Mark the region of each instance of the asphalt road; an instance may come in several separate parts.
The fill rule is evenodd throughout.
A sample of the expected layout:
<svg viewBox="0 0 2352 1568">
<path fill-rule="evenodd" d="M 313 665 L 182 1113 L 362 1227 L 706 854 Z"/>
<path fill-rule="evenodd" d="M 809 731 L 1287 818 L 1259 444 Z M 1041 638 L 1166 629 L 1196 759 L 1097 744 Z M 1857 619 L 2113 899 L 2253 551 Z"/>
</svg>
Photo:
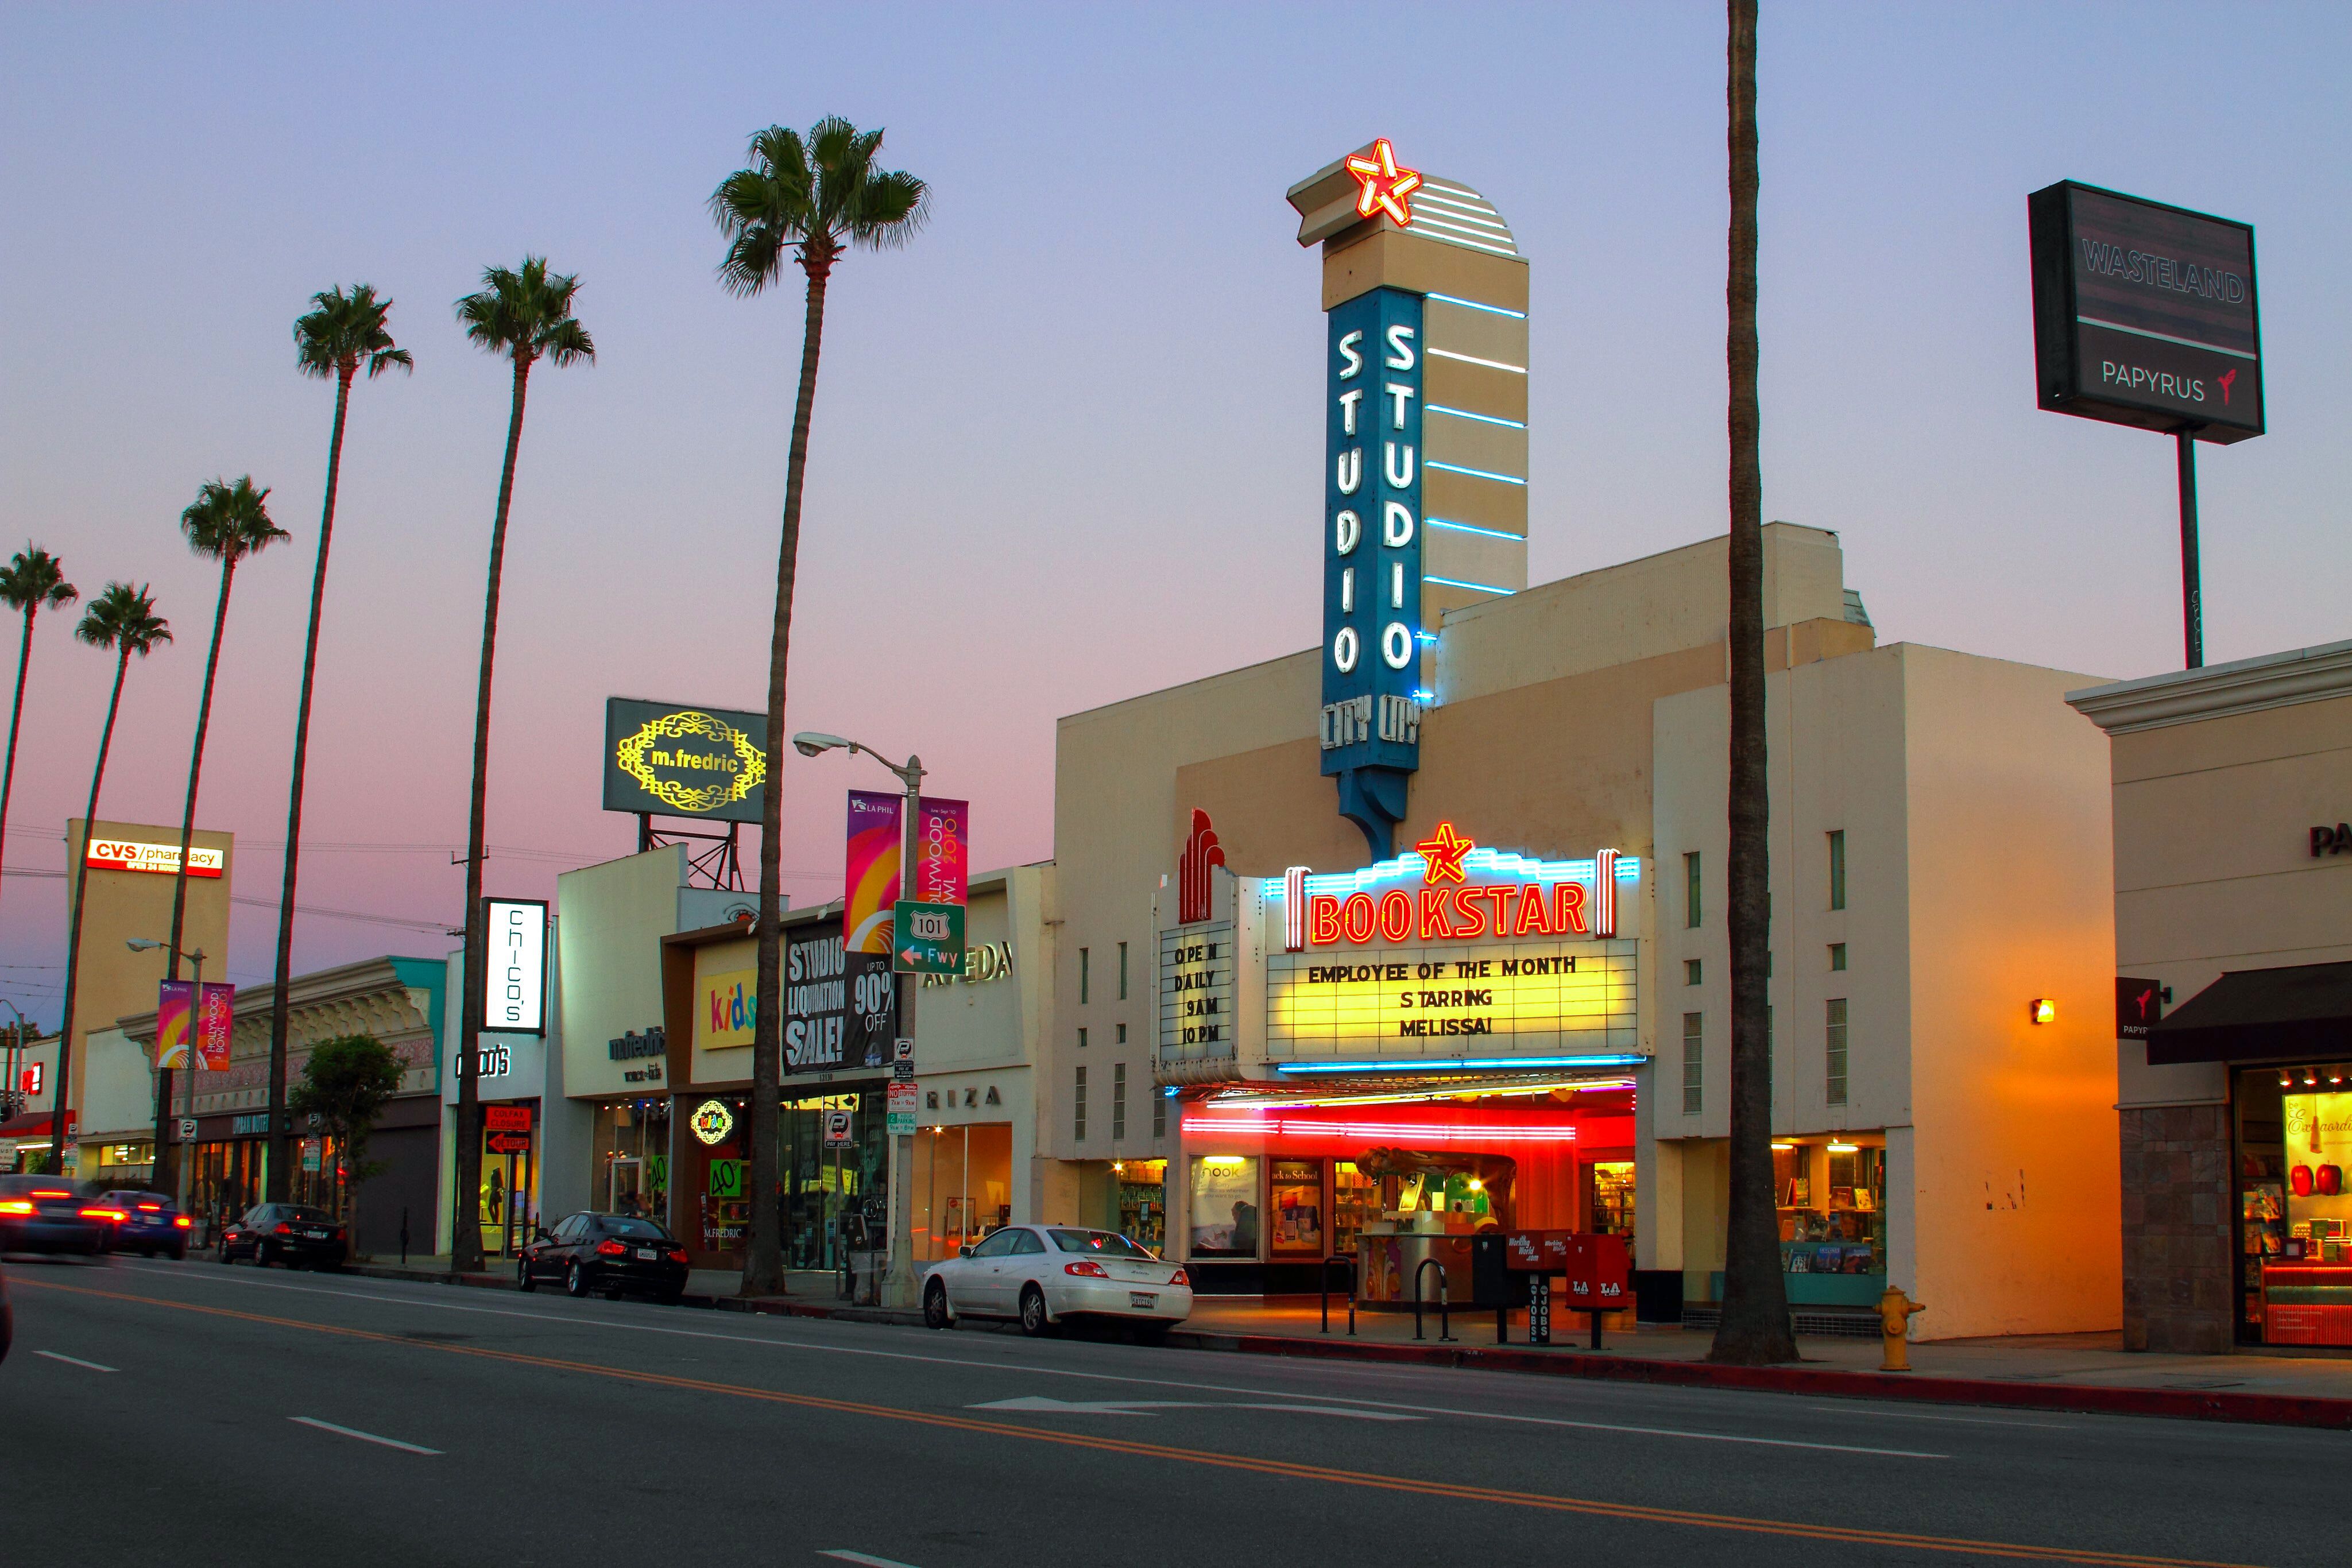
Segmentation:
<svg viewBox="0 0 2352 1568">
<path fill-rule="evenodd" d="M 1289 1361 L 968 1329 L 945 1333 L 182 1262 L 9 1260 L 18 1338 L 0 1374 L 0 1556 L 10 1562 L 335 1564 L 658 1563 L 929 1568 L 1087 1568 L 1127 1563 L 1433 1564 L 1873 1564 L 2015 1562 L 2302 1564 L 2347 1560 L 2340 1493 L 2352 1469 L 2352 1434 L 1610 1385 L 1511 1375 Z"/>
</svg>

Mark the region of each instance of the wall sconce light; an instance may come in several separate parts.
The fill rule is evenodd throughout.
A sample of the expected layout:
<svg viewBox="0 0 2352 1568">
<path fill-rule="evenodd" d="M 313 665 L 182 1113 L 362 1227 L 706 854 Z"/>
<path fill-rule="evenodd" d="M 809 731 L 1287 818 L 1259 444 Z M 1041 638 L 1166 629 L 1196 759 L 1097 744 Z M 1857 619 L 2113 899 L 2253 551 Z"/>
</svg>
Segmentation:
<svg viewBox="0 0 2352 1568">
<path fill-rule="evenodd" d="M 2031 1021 L 2036 1025 L 2045 1025 L 2055 1021 L 2055 1004 L 2053 998 L 2038 998 L 2032 1000 L 2030 1012 Z"/>
<path fill-rule="evenodd" d="M 1793 1143 L 1784 1142 L 1774 1142 L 1769 1145 L 1774 1152 L 1792 1152 L 1796 1146 Z"/>
<path fill-rule="evenodd" d="M 1833 1154 L 1851 1154 L 1859 1152 L 1859 1146 L 1847 1142 L 1831 1142 L 1825 1146 L 1828 1152 Z"/>
</svg>

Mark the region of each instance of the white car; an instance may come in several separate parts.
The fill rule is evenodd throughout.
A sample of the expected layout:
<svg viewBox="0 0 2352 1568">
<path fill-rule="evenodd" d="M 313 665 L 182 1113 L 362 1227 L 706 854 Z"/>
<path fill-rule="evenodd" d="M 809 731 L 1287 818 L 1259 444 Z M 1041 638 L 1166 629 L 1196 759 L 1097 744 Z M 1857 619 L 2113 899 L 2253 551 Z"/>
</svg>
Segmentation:
<svg viewBox="0 0 2352 1568">
<path fill-rule="evenodd" d="M 1126 1321 L 1155 1337 L 1189 1316 L 1193 1299 L 1187 1272 L 1118 1233 L 1065 1226 L 1013 1226 L 996 1230 L 957 1257 L 934 1265 L 924 1281 L 921 1299 L 926 1326 L 944 1331 L 964 1318 L 1013 1319 L 1031 1336 L 1046 1335 L 1057 1324 L 1076 1316 Z"/>
</svg>

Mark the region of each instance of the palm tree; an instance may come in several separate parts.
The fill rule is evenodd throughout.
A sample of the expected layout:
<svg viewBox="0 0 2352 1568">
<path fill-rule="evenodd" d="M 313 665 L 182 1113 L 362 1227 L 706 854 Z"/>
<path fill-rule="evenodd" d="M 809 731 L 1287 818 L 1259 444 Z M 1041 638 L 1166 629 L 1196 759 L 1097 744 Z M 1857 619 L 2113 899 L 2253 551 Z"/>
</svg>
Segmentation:
<svg viewBox="0 0 2352 1568">
<path fill-rule="evenodd" d="M 805 274 L 803 346 L 787 464 L 767 704 L 765 747 L 771 759 L 782 753 L 787 664 L 805 464 L 828 282 L 832 269 L 847 247 L 892 248 L 907 243 L 927 217 L 928 186 L 911 174 L 875 167 L 884 132 L 862 132 L 843 118 L 827 117 L 804 138 L 792 129 L 773 125 L 750 138 L 750 165 L 726 177 L 710 198 L 710 211 L 730 244 L 718 270 L 722 285 L 739 297 L 756 296 L 779 278 L 789 254 Z M 771 1295 L 782 1287 L 782 1263 L 778 1205 L 781 839 L 781 791 L 772 779 L 763 797 L 755 1039 L 751 1231 L 741 1287 L 744 1295 Z"/>
<path fill-rule="evenodd" d="M 6 745 L 5 767 L 0 767 L 0 848 L 5 846 L 6 810 L 13 786 L 13 772 L 34 628 L 37 612 L 44 608 L 59 608 L 78 600 L 78 589 L 63 580 L 60 562 L 47 550 L 28 542 L 0 572 L 0 601 L 23 612 L 24 620 L 19 664 Z"/>
<path fill-rule="evenodd" d="M 146 584 L 135 590 L 125 582 L 110 582 L 87 610 L 75 633 L 80 642 L 116 653 L 118 664 L 93 775 L 84 822 L 84 841 L 77 852 L 70 913 L 68 961 L 58 1060 L 49 1170 L 62 1171 L 64 1134 L 69 1091 L 81 920 L 88 870 L 87 841 L 95 826 L 102 780 L 130 658 L 135 653 L 143 658 L 160 644 L 173 641 L 167 621 L 154 614 L 154 599 Z"/>
<path fill-rule="evenodd" d="M 308 737 L 325 585 L 350 390 L 362 364 L 371 381 L 393 367 L 413 371 L 412 356 L 396 347 L 385 326 L 391 299 L 378 300 L 372 285 L 359 284 L 348 294 L 339 287 L 312 296 L 313 309 L 294 323 L 298 369 L 306 375 L 336 382 L 336 396 L 320 538 L 314 573 L 298 706 L 276 956 L 269 1058 L 268 1195 L 273 1202 L 286 1199 L 289 1176 L 286 1108 L 290 971 Z"/>
<path fill-rule="evenodd" d="M 572 311 L 578 283 L 576 276 L 550 274 L 545 257 L 526 256 L 520 269 L 486 268 L 483 289 L 456 301 L 456 311 L 469 340 L 488 352 L 509 358 L 512 366 L 511 405 L 501 479 L 490 546 L 474 739 L 466 896 L 465 987 L 457 1062 L 458 1091 L 451 1271 L 477 1270 L 481 1262 L 478 1199 L 482 1149 L 478 1079 L 478 1042 L 484 1021 L 482 977 L 487 973 L 482 900 L 487 776 L 495 646 L 504 549 L 530 372 L 541 358 L 559 367 L 595 360 L 593 340 Z"/>
<path fill-rule="evenodd" d="M 1729 223 L 1727 284 L 1730 714 L 1727 912 L 1732 993 L 1728 1197 L 1724 1301 L 1709 1359 L 1742 1365 L 1796 1360 L 1780 1257 L 1770 1150 L 1769 814 L 1763 630 L 1757 256 L 1759 174 L 1756 89 L 1757 0 L 1727 0 Z"/>
<path fill-rule="evenodd" d="M 264 506 L 269 490 L 256 488 L 247 475 L 232 483 L 223 480 L 206 481 L 181 517 L 181 527 L 194 554 L 221 563 L 221 581 L 192 749 L 166 958 L 167 975 L 176 979 L 181 956 L 193 825 L 217 668 L 235 570 L 244 559 L 291 536 L 273 524 Z M 157 1063 L 156 1158 L 152 1177 L 161 1190 L 173 1189 L 172 1146 L 167 1138 L 171 1071 Z"/>
</svg>

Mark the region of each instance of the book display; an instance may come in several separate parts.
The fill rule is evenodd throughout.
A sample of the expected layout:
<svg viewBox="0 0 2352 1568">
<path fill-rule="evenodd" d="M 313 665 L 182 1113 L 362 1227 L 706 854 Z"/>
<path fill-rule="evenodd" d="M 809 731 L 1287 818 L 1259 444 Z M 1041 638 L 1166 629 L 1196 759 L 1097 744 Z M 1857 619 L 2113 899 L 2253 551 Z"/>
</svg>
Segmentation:
<svg viewBox="0 0 2352 1568">
<path fill-rule="evenodd" d="M 1867 1305 L 1884 1287 L 1886 1261 L 1884 1147 L 1843 1142 L 1812 1145 L 1794 1142 L 1774 1147 L 1781 1254 L 1791 1301 Z"/>
<path fill-rule="evenodd" d="M 2263 1342 L 2274 1344 L 2352 1345 L 2352 1192 L 2347 1192 L 2343 1166 L 2352 1147 L 2352 1092 L 2294 1092 L 2290 1079 L 2281 1101 L 2276 1156 L 2251 1142 L 2249 1133 L 2269 1131 L 2251 1118 L 2241 1121 L 2241 1241 L 2246 1267 L 2259 1272 L 2259 1310 Z"/>
</svg>

